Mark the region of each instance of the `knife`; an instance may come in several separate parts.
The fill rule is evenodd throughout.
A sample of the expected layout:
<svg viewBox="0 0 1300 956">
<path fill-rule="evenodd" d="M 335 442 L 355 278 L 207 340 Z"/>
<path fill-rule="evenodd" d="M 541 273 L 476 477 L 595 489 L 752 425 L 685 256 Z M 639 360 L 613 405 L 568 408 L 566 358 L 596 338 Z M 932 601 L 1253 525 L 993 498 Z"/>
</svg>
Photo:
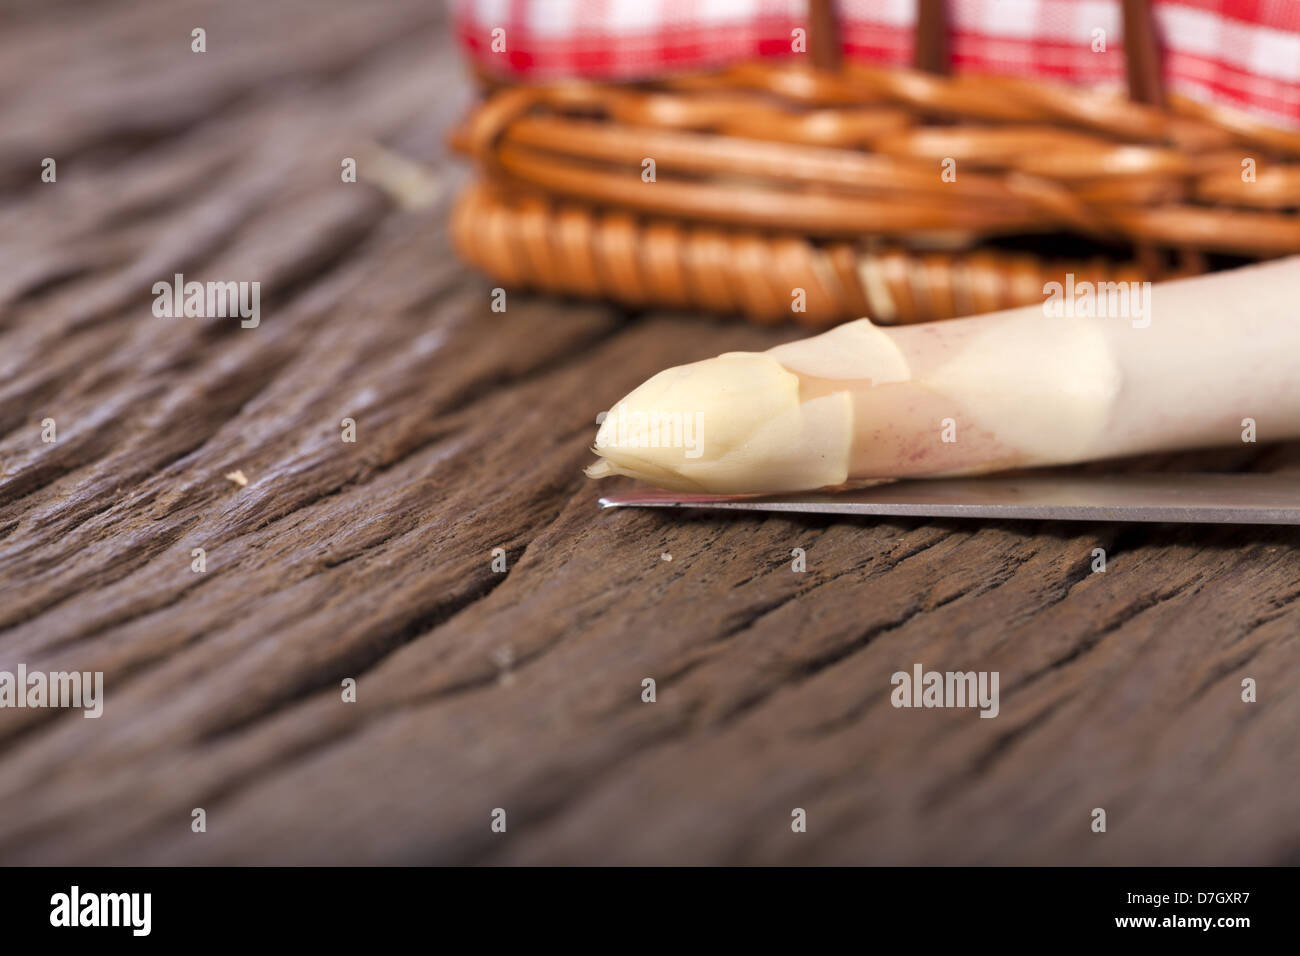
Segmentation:
<svg viewBox="0 0 1300 956">
<path fill-rule="evenodd" d="M 1145 473 L 1122 475 L 1057 477 L 1040 476 L 902 480 L 842 491 L 776 495 L 714 496 L 650 490 L 605 496 L 598 501 L 601 507 L 703 508 L 769 512 L 961 518 L 1292 525 L 1300 524 L 1300 476 L 1264 474 Z"/>
</svg>

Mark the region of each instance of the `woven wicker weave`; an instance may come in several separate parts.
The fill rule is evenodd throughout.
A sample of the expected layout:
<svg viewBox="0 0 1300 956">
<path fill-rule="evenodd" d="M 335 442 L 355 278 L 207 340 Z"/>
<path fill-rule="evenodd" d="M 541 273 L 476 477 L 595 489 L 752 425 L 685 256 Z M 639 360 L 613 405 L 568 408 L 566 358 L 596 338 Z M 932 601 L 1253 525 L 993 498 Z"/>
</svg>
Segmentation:
<svg viewBox="0 0 1300 956">
<path fill-rule="evenodd" d="M 665 305 L 820 326 L 864 315 L 880 322 L 911 322 L 987 311 L 1043 300 L 1043 284 L 1070 272 L 1093 281 L 1154 280 L 1205 270 L 1207 252 L 1257 258 L 1300 252 L 1300 136 L 1185 100 L 1166 99 L 1152 82 L 1150 41 L 1129 43 L 1130 96 L 1096 93 L 1041 82 L 833 64 L 834 69 L 746 64 L 723 72 L 635 85 L 573 83 L 492 87 L 452 141 L 477 161 L 481 175 L 461 196 L 453 218 L 453 236 L 461 256 L 508 286 L 615 300 L 633 306 Z M 990 239 L 1061 233 L 1091 239 L 1109 254 L 1074 262 L 989 246 Z M 943 58 L 932 2 L 922 6 L 918 59 Z M 1145 4 L 1129 1 L 1125 15 L 1143 23 Z M 653 181 L 642 175 L 648 158 L 654 161 Z M 1244 181 L 1243 162 L 1256 173 Z"/>
</svg>

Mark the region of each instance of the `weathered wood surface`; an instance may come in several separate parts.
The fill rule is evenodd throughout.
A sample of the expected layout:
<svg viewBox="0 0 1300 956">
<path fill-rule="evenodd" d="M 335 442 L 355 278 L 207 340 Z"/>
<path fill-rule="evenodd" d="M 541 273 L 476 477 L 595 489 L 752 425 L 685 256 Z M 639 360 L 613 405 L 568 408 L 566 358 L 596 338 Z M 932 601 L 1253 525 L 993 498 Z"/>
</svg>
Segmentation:
<svg viewBox="0 0 1300 956">
<path fill-rule="evenodd" d="M 680 315 L 624 316 L 609 308 L 511 297 L 506 314 L 489 312 L 490 283 L 456 264 L 444 236 L 448 200 L 461 173 L 442 139 L 469 96 L 434 0 L 56 3 L 8 4 L 0 49 L 0 669 L 103 670 L 107 705 L 99 721 L 60 710 L 0 710 L 0 862 L 812 862 L 1271 863 L 1300 861 L 1300 534 L 1294 529 L 874 521 L 596 512 L 597 489 L 581 476 L 596 412 L 660 367 L 798 336 Z M 918 663 L 939 670 L 999 670 L 1001 714 L 891 708 L 889 675 Z M 150 287 L 172 276 L 263 282 L 262 324 L 153 317 Z M 373 183 L 377 144 L 427 166 L 436 200 L 402 208 Z M 1294 444 L 1161 458 L 1136 465 L 1300 471 Z M 341 157 L 358 157 L 361 183 L 340 183 Z M 207 29 L 208 53 L 189 52 L 192 27 Z M 1240 680 L 1258 680 L 1259 703 L 1241 703 Z M 58 160 L 58 183 L 39 182 L 44 156 Z M 1108 833 L 1090 832 L 1092 808 L 1107 808 Z M 808 833 L 791 833 L 793 807 L 807 809 Z M 342 418 L 357 420 L 358 442 L 340 442 Z M 494 547 L 507 550 L 509 573 L 491 572 Z M 1094 547 L 1108 551 L 1107 572 L 1090 573 Z M 356 677 L 358 701 L 342 703 L 340 682 Z M 207 833 L 190 832 L 194 807 L 206 808 Z M 658 681 L 657 702 L 641 702 L 642 678 Z M 794 547 L 807 549 L 808 572 L 791 571 Z M 488 827 L 496 807 L 508 811 L 505 835 Z M 57 443 L 40 441 L 44 418 L 57 420 Z M 207 549 L 207 572 L 190 570 L 194 547 Z"/>
</svg>

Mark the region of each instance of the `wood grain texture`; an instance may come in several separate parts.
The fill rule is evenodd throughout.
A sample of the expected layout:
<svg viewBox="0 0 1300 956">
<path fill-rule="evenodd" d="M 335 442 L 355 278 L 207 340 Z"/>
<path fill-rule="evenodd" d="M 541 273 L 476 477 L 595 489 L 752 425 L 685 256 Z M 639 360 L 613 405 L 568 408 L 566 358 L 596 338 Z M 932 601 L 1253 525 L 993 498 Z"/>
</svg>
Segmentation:
<svg viewBox="0 0 1300 956">
<path fill-rule="evenodd" d="M 463 173 L 441 141 L 470 96 L 438 2 L 61 0 L 7 4 L 0 36 L 0 607 L 0 669 L 104 671 L 107 704 L 99 721 L 61 710 L 0 710 L 0 863 L 822 862 L 843 863 L 1300 863 L 1300 533 L 1295 529 L 886 521 L 596 511 L 597 488 L 581 476 L 597 413 L 657 369 L 729 350 L 765 348 L 800 332 L 510 295 L 506 313 L 490 311 L 490 283 L 457 264 L 445 239 L 448 202 Z M 1000 671 L 1001 714 L 892 708 L 889 675 L 919 662 L 929 669 Z M 151 286 L 178 271 L 190 278 L 262 282 L 262 324 L 153 317 Z M 1131 462 L 1124 467 L 1300 470 L 1300 446 L 1257 446 Z M 438 197 L 406 209 L 370 177 L 390 152 L 424 164 Z M 358 157 L 361 183 L 340 183 L 341 157 Z M 206 27 L 209 53 L 190 53 L 190 29 Z M 58 183 L 39 182 L 42 157 L 57 158 Z M 1241 703 L 1240 679 L 1258 680 L 1259 703 Z M 808 833 L 791 833 L 793 807 L 808 810 Z M 1108 833 L 1088 828 L 1096 806 L 1108 809 Z M 206 808 L 208 832 L 191 833 L 192 808 Z M 342 418 L 357 420 L 357 443 L 340 442 Z M 340 681 L 357 678 L 357 702 L 341 702 Z M 1094 547 L 1108 552 L 1106 573 L 1090 573 Z M 641 702 L 642 678 L 657 680 L 657 702 Z M 791 570 L 791 549 L 807 549 L 807 572 Z M 57 420 L 58 442 L 40 441 L 44 418 Z M 508 811 L 507 834 L 489 828 L 496 807 Z M 207 572 L 190 571 L 194 547 L 207 550 Z M 508 553 L 508 574 L 492 573 L 495 547 Z"/>
</svg>

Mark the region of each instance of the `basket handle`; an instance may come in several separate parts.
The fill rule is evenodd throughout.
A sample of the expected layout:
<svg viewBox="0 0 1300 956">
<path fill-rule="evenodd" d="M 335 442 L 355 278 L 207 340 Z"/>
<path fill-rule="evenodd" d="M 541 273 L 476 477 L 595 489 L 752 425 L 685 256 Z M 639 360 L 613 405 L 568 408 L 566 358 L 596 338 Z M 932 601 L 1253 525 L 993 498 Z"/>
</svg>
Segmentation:
<svg viewBox="0 0 1300 956">
<path fill-rule="evenodd" d="M 810 51 L 813 65 L 816 69 L 828 72 L 838 72 L 841 66 L 842 50 L 839 26 L 834 0 L 809 0 Z"/>
<path fill-rule="evenodd" d="M 937 74 L 947 74 L 950 70 L 945 0 L 918 0 L 918 11 L 914 60 L 914 66 L 918 69 Z M 808 0 L 808 14 L 810 33 L 810 50 L 813 66 L 819 70 L 837 73 L 842 62 L 842 48 L 839 24 L 834 0 Z"/>
<path fill-rule="evenodd" d="M 916 69 L 934 74 L 947 75 L 951 70 L 951 61 L 948 46 L 948 30 L 946 0 L 918 0 L 916 29 L 913 64 Z"/>
<path fill-rule="evenodd" d="M 1131 100 L 1161 108 L 1165 105 L 1160 46 L 1157 37 L 1151 0 L 1122 0 L 1125 61 L 1129 95 Z"/>
<path fill-rule="evenodd" d="M 1160 46 L 1156 31 L 1151 0 L 1121 0 L 1126 71 L 1129 96 L 1132 101 L 1160 107 L 1165 105 Z M 935 74 L 948 74 L 952 68 L 948 45 L 947 0 L 918 0 L 914 60 L 914 68 Z M 831 0 L 813 0 L 814 6 L 831 7 Z"/>
</svg>

